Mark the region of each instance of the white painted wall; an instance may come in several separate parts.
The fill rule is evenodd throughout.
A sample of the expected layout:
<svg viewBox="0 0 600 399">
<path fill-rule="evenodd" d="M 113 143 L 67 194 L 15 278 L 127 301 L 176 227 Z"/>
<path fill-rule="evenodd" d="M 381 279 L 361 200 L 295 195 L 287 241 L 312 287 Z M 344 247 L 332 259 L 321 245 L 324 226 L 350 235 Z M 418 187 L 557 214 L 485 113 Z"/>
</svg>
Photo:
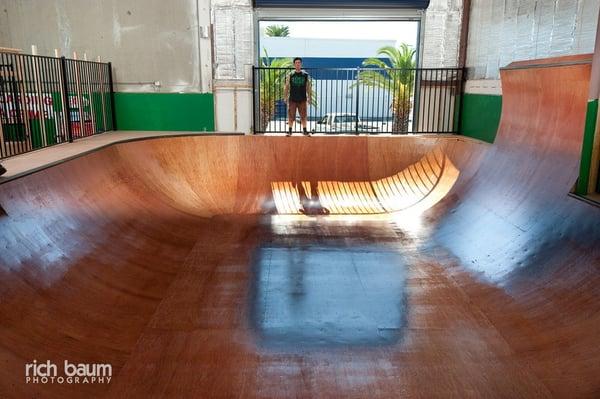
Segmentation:
<svg viewBox="0 0 600 399">
<path fill-rule="evenodd" d="M 250 87 L 243 85 L 232 85 L 224 86 L 216 85 L 214 89 L 215 101 L 215 127 L 218 132 L 229 132 L 250 133 L 252 130 L 252 92 Z"/>
</svg>

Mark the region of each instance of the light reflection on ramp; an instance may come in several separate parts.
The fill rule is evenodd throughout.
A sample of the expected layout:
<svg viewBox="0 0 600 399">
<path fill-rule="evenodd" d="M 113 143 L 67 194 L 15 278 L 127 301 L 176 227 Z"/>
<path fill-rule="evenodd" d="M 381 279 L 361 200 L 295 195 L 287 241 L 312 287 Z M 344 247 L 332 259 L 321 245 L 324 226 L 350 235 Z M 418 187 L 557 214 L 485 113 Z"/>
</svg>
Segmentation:
<svg viewBox="0 0 600 399">
<path fill-rule="evenodd" d="M 435 149 L 413 164 L 392 176 L 372 181 L 302 181 L 298 182 L 288 181 L 270 183 L 277 214 L 282 215 L 308 214 L 315 215 L 323 215 L 382 214 L 403 212 L 408 210 L 421 212 L 431 207 L 445 197 L 456 182 L 460 172 L 447 156 L 439 149 Z"/>
</svg>

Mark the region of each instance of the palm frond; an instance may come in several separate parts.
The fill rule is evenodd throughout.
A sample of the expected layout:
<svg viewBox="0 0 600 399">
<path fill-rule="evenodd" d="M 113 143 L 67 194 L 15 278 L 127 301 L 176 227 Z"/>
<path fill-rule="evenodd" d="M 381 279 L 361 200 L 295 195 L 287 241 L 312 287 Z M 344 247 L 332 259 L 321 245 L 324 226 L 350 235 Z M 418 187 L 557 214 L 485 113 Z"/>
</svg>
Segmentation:
<svg viewBox="0 0 600 399">
<path fill-rule="evenodd" d="M 389 68 L 389 66 L 383 61 L 377 58 L 368 58 L 363 61 L 362 65 L 365 66 L 371 66 L 379 68 Z"/>
<path fill-rule="evenodd" d="M 266 28 L 265 32 L 266 36 L 273 37 L 288 37 L 289 35 L 289 27 L 284 25 L 271 25 Z"/>
</svg>

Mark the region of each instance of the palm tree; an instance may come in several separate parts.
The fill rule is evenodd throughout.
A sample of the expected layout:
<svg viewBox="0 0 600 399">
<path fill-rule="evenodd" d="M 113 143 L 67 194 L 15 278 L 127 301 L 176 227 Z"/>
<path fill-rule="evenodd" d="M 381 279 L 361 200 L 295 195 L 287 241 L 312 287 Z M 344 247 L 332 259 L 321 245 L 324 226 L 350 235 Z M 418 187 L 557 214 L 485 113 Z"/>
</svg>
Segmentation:
<svg viewBox="0 0 600 399">
<path fill-rule="evenodd" d="M 373 69 L 360 70 L 358 78 L 359 82 L 367 86 L 379 88 L 385 90 L 392 91 L 392 102 L 391 106 L 393 115 L 393 121 L 392 130 L 396 132 L 400 131 L 404 132 L 408 131 L 409 122 L 412 105 L 411 98 L 415 82 L 414 69 L 416 65 L 415 56 L 416 50 L 405 43 L 402 43 L 399 48 L 388 46 L 380 48 L 377 53 L 378 56 L 384 56 L 388 58 L 391 66 L 385 62 L 378 58 L 368 58 L 363 62 L 363 66 L 368 67 L 376 67 Z"/>
<path fill-rule="evenodd" d="M 284 25 L 271 25 L 266 28 L 265 32 L 266 36 L 273 37 L 288 37 L 289 35 L 289 27 Z"/>
<path fill-rule="evenodd" d="M 263 49 L 264 53 L 264 57 L 260 59 L 259 79 L 260 113 L 259 124 L 260 122 L 260 130 L 264 132 L 275 113 L 276 102 L 284 98 L 285 80 L 288 73 L 293 68 L 293 64 L 291 58 L 280 58 L 271 60 L 268 55 L 266 49 Z"/>
</svg>

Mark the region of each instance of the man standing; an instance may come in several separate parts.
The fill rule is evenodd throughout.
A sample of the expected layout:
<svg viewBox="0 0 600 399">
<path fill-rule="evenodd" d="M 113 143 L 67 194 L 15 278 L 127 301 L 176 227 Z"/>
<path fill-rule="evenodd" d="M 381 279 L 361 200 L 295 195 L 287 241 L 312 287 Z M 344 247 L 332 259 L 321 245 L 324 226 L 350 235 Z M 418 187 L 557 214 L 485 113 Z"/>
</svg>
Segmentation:
<svg viewBox="0 0 600 399">
<path fill-rule="evenodd" d="M 296 116 L 296 110 L 300 115 L 304 135 L 310 135 L 307 131 L 307 103 L 312 104 L 312 94 L 310 77 L 306 71 L 302 70 L 302 58 L 296 57 L 293 62 L 294 62 L 295 71 L 286 77 L 284 97 L 288 104 L 288 130 L 287 137 L 292 134 Z"/>
</svg>

